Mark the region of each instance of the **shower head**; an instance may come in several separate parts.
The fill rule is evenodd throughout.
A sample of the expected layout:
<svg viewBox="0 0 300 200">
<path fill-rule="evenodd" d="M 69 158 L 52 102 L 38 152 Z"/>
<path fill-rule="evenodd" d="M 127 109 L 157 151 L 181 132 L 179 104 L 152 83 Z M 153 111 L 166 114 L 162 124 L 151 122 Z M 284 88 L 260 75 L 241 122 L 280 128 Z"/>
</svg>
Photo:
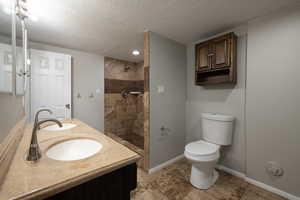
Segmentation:
<svg viewBox="0 0 300 200">
<path fill-rule="evenodd" d="M 130 66 L 126 64 L 124 67 L 124 72 L 128 72 L 130 68 Z"/>
</svg>

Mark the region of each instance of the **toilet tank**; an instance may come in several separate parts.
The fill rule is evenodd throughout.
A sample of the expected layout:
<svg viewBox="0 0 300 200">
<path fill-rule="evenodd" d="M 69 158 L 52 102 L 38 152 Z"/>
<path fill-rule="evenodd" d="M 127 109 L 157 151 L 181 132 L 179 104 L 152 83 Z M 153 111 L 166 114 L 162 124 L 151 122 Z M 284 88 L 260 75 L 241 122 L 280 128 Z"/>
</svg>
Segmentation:
<svg viewBox="0 0 300 200">
<path fill-rule="evenodd" d="M 202 125 L 203 139 L 209 142 L 220 145 L 230 145 L 232 141 L 232 137 L 233 127 L 234 118 L 233 116 L 225 115 L 210 113 L 202 113 Z"/>
</svg>

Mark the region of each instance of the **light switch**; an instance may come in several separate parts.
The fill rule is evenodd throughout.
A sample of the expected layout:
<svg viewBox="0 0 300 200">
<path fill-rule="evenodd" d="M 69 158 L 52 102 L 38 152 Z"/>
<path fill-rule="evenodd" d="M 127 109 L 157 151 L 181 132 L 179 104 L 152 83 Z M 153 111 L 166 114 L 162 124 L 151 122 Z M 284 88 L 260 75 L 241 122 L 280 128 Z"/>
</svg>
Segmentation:
<svg viewBox="0 0 300 200">
<path fill-rule="evenodd" d="M 165 92 L 165 88 L 164 85 L 158 85 L 157 90 L 158 93 L 164 93 Z"/>
<path fill-rule="evenodd" d="M 99 94 L 101 91 L 102 90 L 98 88 L 97 90 L 96 88 L 96 94 Z"/>
</svg>

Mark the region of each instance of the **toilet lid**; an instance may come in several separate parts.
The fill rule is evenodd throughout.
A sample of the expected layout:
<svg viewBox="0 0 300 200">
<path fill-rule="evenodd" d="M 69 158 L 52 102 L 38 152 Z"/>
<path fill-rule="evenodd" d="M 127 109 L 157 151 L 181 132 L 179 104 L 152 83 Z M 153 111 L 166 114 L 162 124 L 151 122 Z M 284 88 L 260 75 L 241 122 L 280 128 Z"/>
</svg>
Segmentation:
<svg viewBox="0 0 300 200">
<path fill-rule="evenodd" d="M 219 149 L 219 146 L 215 144 L 209 143 L 205 141 L 201 140 L 198 141 L 194 142 L 193 142 L 187 145 L 186 144 L 185 150 L 190 153 L 196 155 L 208 155 L 216 153 Z"/>
</svg>

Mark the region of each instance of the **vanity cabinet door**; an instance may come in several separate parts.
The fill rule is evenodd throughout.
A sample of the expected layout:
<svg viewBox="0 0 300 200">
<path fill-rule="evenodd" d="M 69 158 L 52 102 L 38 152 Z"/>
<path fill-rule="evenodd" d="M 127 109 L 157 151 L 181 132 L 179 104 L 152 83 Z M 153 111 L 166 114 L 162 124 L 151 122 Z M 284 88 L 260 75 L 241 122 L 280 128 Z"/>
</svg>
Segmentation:
<svg viewBox="0 0 300 200">
<path fill-rule="evenodd" d="M 210 69 L 211 67 L 211 44 L 208 42 L 204 42 L 206 43 L 201 43 L 197 45 L 196 46 L 195 53 L 196 51 L 196 71 L 206 71 Z"/>
<path fill-rule="evenodd" d="M 230 35 L 227 34 L 227 35 L 222 36 L 217 38 L 212 41 L 213 51 L 212 64 L 212 68 L 215 69 L 225 68 L 230 66 L 231 65 L 230 60 Z"/>
<path fill-rule="evenodd" d="M 137 187 L 137 166 L 135 163 L 126 166 L 122 168 L 96 178 L 82 184 L 74 187 L 50 197 L 49 197 L 44 200 L 130 200 L 130 195 L 131 191 Z"/>
</svg>

